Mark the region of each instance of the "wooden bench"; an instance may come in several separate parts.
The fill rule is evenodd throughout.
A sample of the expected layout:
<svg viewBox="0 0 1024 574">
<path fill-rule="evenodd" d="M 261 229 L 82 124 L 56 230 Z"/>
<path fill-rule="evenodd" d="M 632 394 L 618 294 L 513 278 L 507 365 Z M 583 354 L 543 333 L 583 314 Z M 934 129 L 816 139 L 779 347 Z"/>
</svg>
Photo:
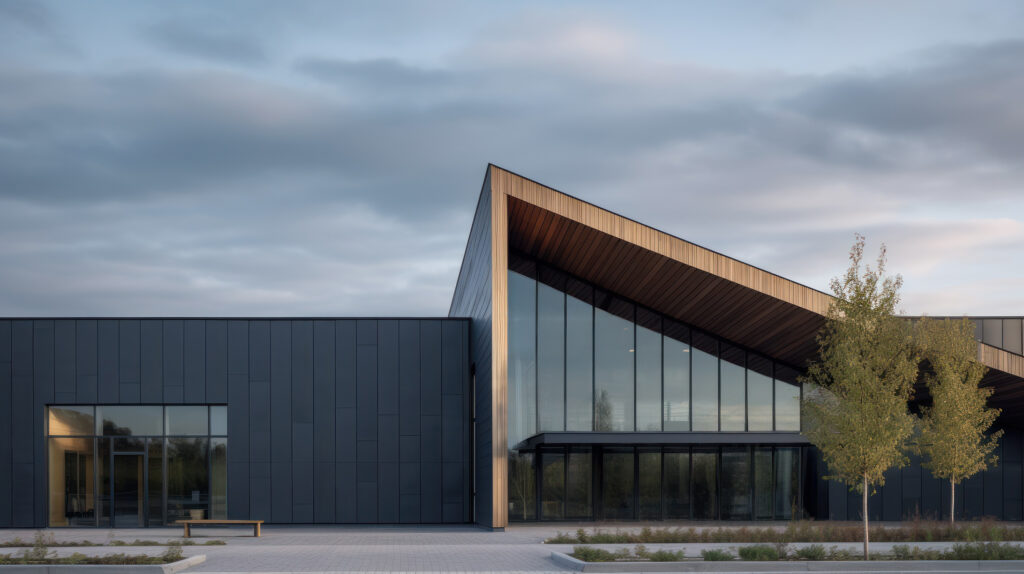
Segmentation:
<svg viewBox="0 0 1024 574">
<path fill-rule="evenodd" d="M 176 523 L 184 525 L 184 537 L 188 539 L 191 535 L 191 527 L 195 525 L 252 525 L 254 529 L 254 537 L 261 537 L 261 525 L 264 521 L 260 520 L 200 519 L 188 519 L 186 520 L 177 520 Z"/>
</svg>

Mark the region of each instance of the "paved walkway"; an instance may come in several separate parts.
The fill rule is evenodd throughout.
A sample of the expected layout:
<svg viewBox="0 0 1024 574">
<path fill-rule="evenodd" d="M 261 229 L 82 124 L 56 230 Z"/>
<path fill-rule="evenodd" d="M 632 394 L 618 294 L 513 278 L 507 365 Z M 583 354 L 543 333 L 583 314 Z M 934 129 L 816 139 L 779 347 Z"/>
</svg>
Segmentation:
<svg viewBox="0 0 1024 574">
<path fill-rule="evenodd" d="M 251 528 L 197 528 L 193 531 L 197 545 L 183 547 L 187 556 L 205 554 L 208 561 L 186 572 L 496 572 L 565 572 L 549 559 L 552 551 L 571 552 L 573 545 L 546 545 L 541 542 L 559 531 L 575 531 L 577 524 L 514 526 L 503 532 L 491 532 L 469 526 L 446 527 L 440 526 L 381 527 L 361 526 L 264 526 L 262 538 L 251 538 Z M 106 544 L 113 539 L 129 542 L 137 539 L 161 542 L 181 539 L 182 528 L 153 528 L 149 529 L 53 529 L 44 531 L 59 540 L 86 540 Z M 87 554 L 132 553 L 160 554 L 166 547 L 106 546 L 55 548 L 60 556 L 82 551 Z M 697 556 L 703 548 L 731 548 L 736 544 L 665 544 L 656 547 L 685 550 L 688 556 Z M 0 541 L 9 541 L 17 537 L 31 543 L 36 530 L 0 530 Z M 634 523 L 626 525 L 600 525 L 601 529 L 612 530 L 618 527 L 635 529 L 640 527 Z M 203 546 L 201 542 L 212 539 L 226 541 L 224 546 Z M 875 543 L 872 550 L 887 551 L 892 544 Z M 857 543 L 835 545 L 857 551 L 861 546 Z M 948 545 L 943 543 L 919 543 L 921 547 Z M 598 545 L 610 549 L 632 545 Z M 7 548 L 0 551 L 6 553 L 20 551 Z"/>
</svg>

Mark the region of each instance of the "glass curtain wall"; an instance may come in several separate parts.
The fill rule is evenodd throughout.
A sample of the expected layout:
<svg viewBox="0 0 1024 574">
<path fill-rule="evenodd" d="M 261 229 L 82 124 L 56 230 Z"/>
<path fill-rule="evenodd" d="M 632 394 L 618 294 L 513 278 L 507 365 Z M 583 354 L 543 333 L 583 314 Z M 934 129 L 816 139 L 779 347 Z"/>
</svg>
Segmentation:
<svg viewBox="0 0 1024 574">
<path fill-rule="evenodd" d="M 47 408 L 49 511 L 49 526 L 87 526 L 132 527 L 169 524 L 180 518 L 199 517 L 226 518 L 227 480 L 227 438 L 226 407 L 201 405 L 179 406 L 75 405 L 55 406 Z"/>
<path fill-rule="evenodd" d="M 513 449 L 525 439 L 540 432 L 557 431 L 759 431 L 799 431 L 800 390 L 796 370 L 686 326 L 536 262 L 514 255 L 509 273 L 509 355 L 508 359 L 509 447 Z"/>
<path fill-rule="evenodd" d="M 784 520 L 801 516 L 801 447 L 776 447 L 770 446 L 736 447 L 683 446 L 673 447 L 572 446 L 568 447 L 546 447 L 536 452 L 515 453 L 511 460 L 510 519 L 514 521 L 549 520 Z"/>
</svg>

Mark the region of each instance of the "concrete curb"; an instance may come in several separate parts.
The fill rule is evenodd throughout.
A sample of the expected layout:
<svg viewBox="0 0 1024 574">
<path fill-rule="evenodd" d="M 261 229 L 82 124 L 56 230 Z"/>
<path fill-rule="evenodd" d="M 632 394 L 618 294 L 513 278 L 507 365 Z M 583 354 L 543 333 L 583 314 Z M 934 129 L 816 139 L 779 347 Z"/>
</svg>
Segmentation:
<svg viewBox="0 0 1024 574">
<path fill-rule="evenodd" d="M 48 565 L 0 565 L 0 571 L 4 574 L 124 574 L 128 573 L 151 574 L 173 574 L 202 563 L 206 560 L 206 555 L 196 555 L 173 563 L 158 565 L 72 565 L 68 564 Z"/>
<path fill-rule="evenodd" d="M 895 561 L 883 560 L 866 562 L 862 561 L 781 561 L 777 562 L 707 561 L 700 560 L 671 562 L 604 562 L 588 563 L 559 552 L 552 552 L 551 560 L 560 567 L 583 572 L 613 573 L 650 572 L 734 572 L 757 573 L 808 572 L 879 572 L 941 572 L 945 573 L 962 572 L 1024 572 L 1024 560 L 983 560 Z"/>
</svg>

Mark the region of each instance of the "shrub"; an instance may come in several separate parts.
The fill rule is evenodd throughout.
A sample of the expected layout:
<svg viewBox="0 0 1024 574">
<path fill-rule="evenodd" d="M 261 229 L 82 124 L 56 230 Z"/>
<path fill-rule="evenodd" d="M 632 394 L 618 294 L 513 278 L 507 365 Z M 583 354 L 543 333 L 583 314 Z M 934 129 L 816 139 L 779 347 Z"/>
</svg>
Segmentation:
<svg viewBox="0 0 1024 574">
<path fill-rule="evenodd" d="M 168 545 L 167 549 L 160 556 L 166 563 L 175 562 L 184 558 L 183 553 L 182 545 Z"/>
<path fill-rule="evenodd" d="M 796 550 L 796 557 L 800 559 L 818 561 L 825 560 L 827 555 L 825 547 L 819 544 L 815 544 L 803 547 Z"/>
<path fill-rule="evenodd" d="M 846 561 L 861 559 L 861 555 L 849 549 L 841 549 L 835 546 L 834 546 L 829 549 L 827 556 L 827 560 Z"/>
<path fill-rule="evenodd" d="M 718 549 L 708 549 L 700 551 L 702 558 L 706 561 L 730 561 L 734 559 L 733 555 L 729 551 Z"/>
<path fill-rule="evenodd" d="M 603 549 L 586 546 L 575 546 L 571 555 L 577 559 L 586 562 L 607 562 L 615 560 L 615 554 L 609 551 Z"/>
<path fill-rule="evenodd" d="M 984 543 L 955 544 L 952 549 L 948 550 L 942 558 L 956 560 L 1019 560 L 1024 559 L 1024 549 L 1018 546 L 1005 543 L 992 542 Z"/>
<path fill-rule="evenodd" d="M 775 547 L 762 544 L 757 545 L 739 547 L 738 553 L 741 560 L 750 561 L 776 561 L 780 558 L 779 553 Z"/>
<path fill-rule="evenodd" d="M 665 550 L 658 550 L 648 555 L 648 559 L 654 562 L 672 562 L 685 560 L 685 552 L 682 550 L 677 551 Z"/>
</svg>

